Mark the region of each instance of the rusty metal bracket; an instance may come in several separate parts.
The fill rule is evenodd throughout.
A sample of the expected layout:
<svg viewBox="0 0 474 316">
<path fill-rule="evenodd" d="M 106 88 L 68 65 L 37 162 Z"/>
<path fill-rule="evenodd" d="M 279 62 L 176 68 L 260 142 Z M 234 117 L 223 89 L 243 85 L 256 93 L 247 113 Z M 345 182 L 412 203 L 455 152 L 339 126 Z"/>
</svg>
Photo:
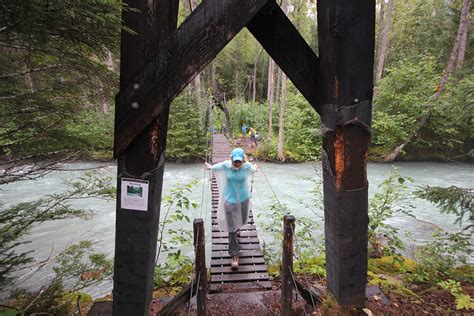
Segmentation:
<svg viewBox="0 0 474 316">
<path fill-rule="evenodd" d="M 337 126 L 342 126 L 352 124 L 359 125 L 371 135 L 371 130 L 370 126 L 372 117 L 371 104 L 371 100 L 365 100 L 349 106 L 340 106 L 333 104 L 321 104 L 321 113 L 322 129 L 323 135 L 334 131 Z"/>
</svg>

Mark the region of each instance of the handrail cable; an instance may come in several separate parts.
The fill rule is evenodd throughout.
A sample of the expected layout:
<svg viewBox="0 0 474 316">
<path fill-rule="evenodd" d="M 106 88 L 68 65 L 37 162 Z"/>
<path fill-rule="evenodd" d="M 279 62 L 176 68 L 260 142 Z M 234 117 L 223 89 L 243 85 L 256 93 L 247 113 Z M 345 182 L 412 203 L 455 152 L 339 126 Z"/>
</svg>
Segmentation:
<svg viewBox="0 0 474 316">
<path fill-rule="evenodd" d="M 297 239 L 294 230 L 293 225 L 290 225 L 294 237 L 295 251 L 300 257 L 302 259 L 301 252 L 300 254 L 301 249 L 299 246 L 298 242 L 297 244 Z M 305 280 L 307 288 L 310 289 L 309 281 L 308 280 L 307 275 L 306 268 L 302 260 L 299 260 L 300 262 Z M 310 292 L 311 301 L 314 309 L 316 310 L 316 308 L 315 303 L 313 297 Z M 298 260 L 298 257 L 294 256 L 297 260 Z"/>
<path fill-rule="evenodd" d="M 288 268 L 292 278 L 293 284 L 295 289 L 297 289 L 296 281 L 293 273 L 292 268 L 291 270 L 289 266 Z M 305 307 L 304 305 L 306 304 L 303 304 L 303 306 L 304 314 L 307 315 L 307 312 Z M 314 305 L 313 306 L 314 308 Z"/>
</svg>

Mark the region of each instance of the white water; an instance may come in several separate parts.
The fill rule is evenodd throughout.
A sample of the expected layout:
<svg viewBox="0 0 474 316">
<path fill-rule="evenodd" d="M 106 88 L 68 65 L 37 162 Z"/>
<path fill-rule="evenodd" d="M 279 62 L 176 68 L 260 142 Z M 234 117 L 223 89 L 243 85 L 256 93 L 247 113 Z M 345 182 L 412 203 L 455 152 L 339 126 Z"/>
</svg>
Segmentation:
<svg viewBox="0 0 474 316">
<path fill-rule="evenodd" d="M 72 243 L 86 239 L 95 240 L 97 250 L 107 253 L 112 258 L 114 250 L 115 232 L 115 202 L 95 199 L 75 201 L 72 206 L 93 209 L 97 214 L 90 220 L 71 219 L 44 223 L 35 227 L 26 239 L 32 242 L 22 246 L 20 250 L 34 250 L 34 257 L 40 260 L 46 258 L 52 253 L 57 253 Z M 293 215 L 298 219 L 298 216 L 314 216 L 298 202 L 298 198 L 309 204 L 313 197 L 310 192 L 314 183 L 304 178 L 317 176 L 321 169 L 319 163 L 282 164 L 259 163 L 263 170 L 255 175 L 253 192 L 254 214 L 264 214 L 268 212 L 274 191 L 280 201 L 287 204 Z M 472 187 L 474 183 L 474 165 L 466 164 L 449 164 L 429 162 L 394 163 L 402 176 L 414 178 L 414 183 L 407 183 L 411 189 L 419 185 Z M 66 172 L 53 172 L 42 178 L 32 181 L 24 181 L 2 186 L 0 190 L 0 201 L 6 206 L 39 198 L 47 194 L 66 191 L 65 182 L 80 175 L 85 171 L 68 171 Z M 416 218 L 402 216 L 391 219 L 390 223 L 404 230 L 410 230 L 418 241 L 429 239 L 434 228 L 438 226 L 455 232 L 460 228 L 453 224 L 455 218 L 451 215 L 441 214 L 435 206 L 424 200 L 413 198 L 412 203 L 416 208 L 412 211 Z M 165 170 L 163 194 L 167 194 L 172 186 L 178 182 L 186 183 L 193 179 L 199 179 L 199 184 L 192 190 L 191 199 L 201 205 L 201 200 L 205 206 L 192 213 L 190 217 L 203 217 L 209 226 L 210 192 L 209 183 L 201 164 L 182 164 L 168 163 Z M 392 169 L 392 165 L 382 164 L 369 164 L 368 170 L 369 188 L 369 197 L 377 191 L 377 186 L 386 178 Z M 47 281 L 53 275 L 49 269 L 29 280 L 24 285 L 37 285 Z M 112 284 L 109 282 L 94 288 L 91 294 L 98 296 L 110 293 Z M 97 169 L 100 174 L 116 177 L 116 166 L 111 164 Z M 77 163 L 65 165 L 70 169 L 80 169 L 100 166 L 96 163 Z M 256 217 L 257 224 L 264 219 Z M 322 210 L 316 210 L 318 214 L 322 215 Z M 190 254 L 190 248 L 184 251 Z M 206 181 L 202 180 L 205 174 Z M 261 233 L 264 238 L 268 237 Z"/>
</svg>

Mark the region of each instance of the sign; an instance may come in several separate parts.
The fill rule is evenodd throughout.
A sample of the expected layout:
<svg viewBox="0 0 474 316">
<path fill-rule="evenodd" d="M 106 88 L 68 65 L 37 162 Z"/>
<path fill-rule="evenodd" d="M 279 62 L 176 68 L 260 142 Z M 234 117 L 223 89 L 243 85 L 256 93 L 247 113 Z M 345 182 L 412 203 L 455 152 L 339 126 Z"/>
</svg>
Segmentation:
<svg viewBox="0 0 474 316">
<path fill-rule="evenodd" d="M 136 179 L 122 178 L 121 181 L 121 208 L 124 209 L 144 211 L 147 211 L 148 201 L 148 195 L 149 181 Z"/>
</svg>

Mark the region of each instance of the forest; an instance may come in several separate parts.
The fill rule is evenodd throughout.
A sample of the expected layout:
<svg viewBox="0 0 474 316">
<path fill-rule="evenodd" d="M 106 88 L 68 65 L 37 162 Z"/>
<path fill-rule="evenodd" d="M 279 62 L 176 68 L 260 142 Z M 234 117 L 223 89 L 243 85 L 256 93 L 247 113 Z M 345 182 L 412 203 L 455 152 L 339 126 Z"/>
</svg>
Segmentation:
<svg viewBox="0 0 474 316">
<path fill-rule="evenodd" d="M 59 161 L 87 159 L 112 159 L 114 96 L 118 91 L 119 67 L 118 63 L 121 3 L 117 1 L 87 1 L 76 4 L 52 2 L 45 6 L 42 1 L 29 1 L 21 5 L 11 0 L 2 3 L 0 98 L 0 158 L 10 166 L 36 162 L 47 168 Z M 470 29 L 470 1 L 414 1 L 381 1 L 377 4 L 376 43 L 374 73 L 373 130 L 370 159 L 374 161 L 413 160 L 469 161 L 473 154 L 473 78 L 472 33 Z M 243 125 L 254 127 L 262 140 L 256 153 L 259 157 L 283 161 L 301 161 L 318 159 L 321 145 L 320 120 L 315 112 L 245 28 L 193 81 L 172 104 L 166 156 L 171 160 L 194 161 L 203 159 L 203 148 L 206 142 L 206 128 L 221 128 L 226 122 L 222 111 L 216 105 L 225 103 L 229 110 L 232 130 L 238 136 Z M 317 53 L 316 1 L 294 0 L 285 2 L 285 11 L 313 50 Z M 180 6 L 180 23 L 187 16 L 196 3 L 183 0 Z M 20 176 L 10 174 L 7 169 L 0 175 L 2 184 Z M 207 108 L 212 108 L 210 120 L 206 121 Z M 27 173 L 34 174 L 36 169 L 31 167 Z"/>
<path fill-rule="evenodd" d="M 122 30 L 134 34 L 133 30 L 121 27 L 121 10 L 133 10 L 118 0 L 51 1 L 35 0 L 25 1 L 5 0 L 0 2 L 0 185 L 38 178 L 61 167 L 62 163 L 76 161 L 113 161 L 115 97 L 119 90 L 120 64 L 120 34 Z M 372 123 L 372 136 L 368 159 L 374 162 L 417 161 L 472 162 L 474 157 L 474 36 L 472 30 L 472 8 L 470 0 L 376 0 L 376 26 Z M 166 151 L 167 161 L 188 162 L 205 161 L 211 131 L 225 129 L 231 138 L 240 139 L 242 126 L 252 127 L 257 131 L 258 145 L 253 153 L 258 159 L 274 162 L 304 162 L 320 160 L 322 136 L 319 116 L 245 27 L 171 104 Z M 73 217 L 86 218 L 92 214 L 67 208 L 67 201 L 80 197 L 114 196 L 112 190 L 102 179 L 76 181 L 72 192 L 46 198 L 31 204 L 18 205 L 5 211 L 0 203 L 0 234 L 0 250 L 10 253 L 17 246 L 16 239 L 25 234 L 33 223 Z M 317 0 L 281 0 L 279 4 L 316 54 L 318 50 Z M 453 188 L 448 198 L 428 189 L 417 194 L 462 217 L 472 212 L 472 189 Z M 57 273 L 65 278 L 70 267 L 65 263 L 80 265 L 77 255 L 88 256 L 91 245 L 86 242 L 64 251 L 63 265 L 57 268 Z M 29 263 L 31 258 L 23 254 L 18 257 L 0 256 L 0 285 L 6 284 L 16 266 Z M 200 4 L 199 0 L 180 0 L 178 26 Z M 104 256 L 91 254 L 91 266 L 110 277 L 112 267 Z M 424 269 L 417 275 L 435 284 L 444 278 Z M 448 281 L 444 288 L 457 288 L 463 304 L 474 308 L 473 300 Z M 47 210 L 34 217 L 10 222 L 17 214 L 27 214 L 35 209 Z M 94 284 L 99 278 L 90 277 L 76 284 L 78 290 Z M 467 250 L 469 241 L 459 235 L 451 236 L 460 247 Z M 372 232 L 384 225 L 385 215 L 374 211 L 373 216 L 378 221 Z M 395 263 L 406 269 L 414 269 L 410 260 L 400 260 Z M 394 176 L 383 190 L 393 193 L 393 183 L 400 181 Z M 444 246 L 440 240 L 438 244 L 428 250 L 433 254 Z M 376 269 L 383 269 L 390 265 L 381 259 Z M 317 268 L 321 268 L 321 261 L 307 258 Z M 51 291 L 62 291 L 62 283 L 58 282 Z M 12 229 L 11 223 L 21 224 L 24 229 Z M 157 283 L 165 283 L 159 270 Z M 441 266 L 446 274 L 453 267 Z M 228 118 L 221 109 L 228 109 Z M 168 202 L 178 198 L 168 196 Z"/>
</svg>

